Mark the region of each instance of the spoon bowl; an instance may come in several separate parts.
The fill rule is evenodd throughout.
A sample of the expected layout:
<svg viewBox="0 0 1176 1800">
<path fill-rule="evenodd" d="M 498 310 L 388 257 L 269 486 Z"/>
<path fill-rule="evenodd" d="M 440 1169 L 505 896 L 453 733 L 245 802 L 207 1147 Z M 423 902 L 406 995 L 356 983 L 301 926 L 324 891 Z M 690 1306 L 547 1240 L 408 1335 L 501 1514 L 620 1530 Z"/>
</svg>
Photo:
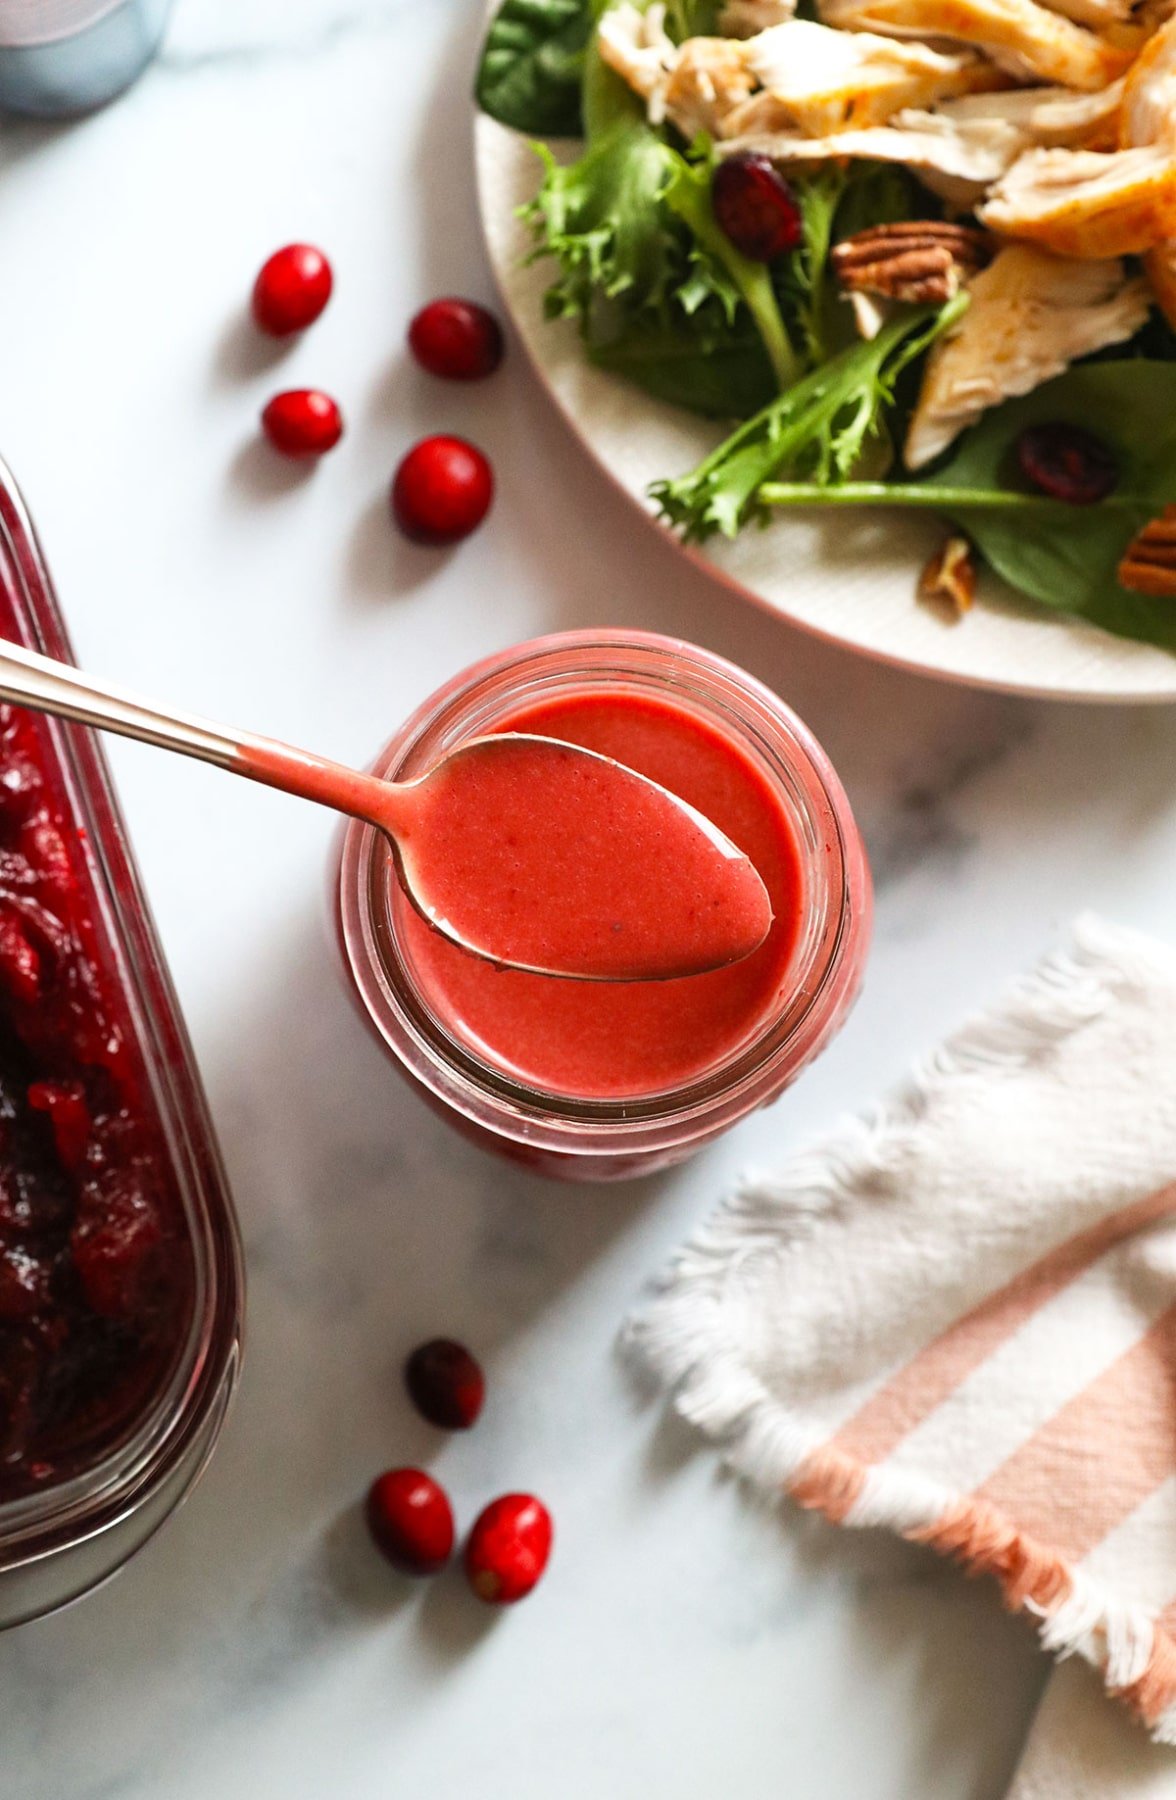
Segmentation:
<svg viewBox="0 0 1176 1800">
<path fill-rule="evenodd" d="M 742 959 L 758 949 L 772 925 L 771 905 L 764 883 L 747 857 L 695 809 L 654 782 L 602 755 L 560 740 L 514 732 L 479 738 L 453 749 L 419 780 L 393 783 L 255 734 L 230 731 L 194 716 L 168 711 L 18 645 L 0 644 L 0 697 L 192 756 L 363 820 L 381 830 L 391 843 L 396 874 L 409 900 L 431 926 L 466 950 L 502 966 L 548 976 L 607 981 L 662 980 L 704 974 Z"/>
<path fill-rule="evenodd" d="M 528 734 L 505 733 L 469 741 L 450 753 L 418 782 L 390 789 L 388 827 L 400 881 L 411 902 L 436 930 L 475 954 L 532 973 L 608 981 L 664 980 L 714 971 L 750 955 L 763 943 L 772 923 L 771 905 L 764 883 L 752 864 L 716 826 L 671 792 L 610 758 L 561 740 Z"/>
</svg>

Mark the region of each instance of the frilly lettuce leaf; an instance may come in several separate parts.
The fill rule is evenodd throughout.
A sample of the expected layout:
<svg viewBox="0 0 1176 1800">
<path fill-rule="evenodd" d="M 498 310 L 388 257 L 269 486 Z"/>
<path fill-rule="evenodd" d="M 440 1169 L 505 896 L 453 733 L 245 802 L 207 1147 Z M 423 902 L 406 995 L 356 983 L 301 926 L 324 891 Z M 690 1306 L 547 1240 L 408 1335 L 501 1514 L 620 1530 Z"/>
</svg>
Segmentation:
<svg viewBox="0 0 1176 1800">
<path fill-rule="evenodd" d="M 620 119 L 603 131 L 576 162 L 561 166 L 542 143 L 534 146 L 545 167 L 540 192 L 522 214 L 538 241 L 534 256 L 553 256 L 559 272 L 547 292 L 545 304 L 548 317 L 572 317 L 590 327 L 603 302 L 623 302 L 628 313 L 658 313 L 688 272 L 682 257 L 682 247 L 663 202 L 674 177 L 677 154 L 641 120 Z"/>
<path fill-rule="evenodd" d="M 599 95 L 611 105 L 611 117 L 600 103 L 594 111 L 599 122 L 582 157 L 562 166 L 544 145 L 535 146 L 545 168 L 540 192 L 522 214 L 536 238 L 535 256 L 552 256 L 559 268 L 544 302 L 549 317 L 574 317 L 583 331 L 591 357 L 661 396 L 713 416 L 740 417 L 800 372 L 767 268 L 743 257 L 717 228 L 710 205 L 711 157 L 705 144 L 684 155 L 605 85 Z M 733 379 L 724 405 L 722 378 L 725 369 Z"/>
<path fill-rule="evenodd" d="M 665 517 L 689 539 L 702 539 L 717 531 L 732 537 L 753 517 L 764 516 L 763 485 L 787 476 L 799 486 L 810 484 L 816 498 L 822 489 L 847 479 L 885 440 L 884 414 L 900 372 L 958 317 L 968 300 L 961 294 L 942 308 L 907 308 L 888 322 L 873 340 L 853 344 L 776 397 L 686 476 L 656 484 L 651 490 Z"/>
</svg>

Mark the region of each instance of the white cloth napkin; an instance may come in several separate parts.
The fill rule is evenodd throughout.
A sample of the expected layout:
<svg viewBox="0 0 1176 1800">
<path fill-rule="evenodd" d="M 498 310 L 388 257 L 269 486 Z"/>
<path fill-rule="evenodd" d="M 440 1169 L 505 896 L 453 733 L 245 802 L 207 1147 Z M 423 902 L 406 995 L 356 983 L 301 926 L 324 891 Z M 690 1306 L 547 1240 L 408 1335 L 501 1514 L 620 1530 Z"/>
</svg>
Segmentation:
<svg viewBox="0 0 1176 1800">
<path fill-rule="evenodd" d="M 1074 1658 L 1062 1664 L 1050 1678 L 1007 1800 L 1173 1800 L 1176 1795 L 1176 1749 L 1149 1739 L 1123 1708 L 1101 1697 L 1098 1677 L 1084 1661 Z"/>
<path fill-rule="evenodd" d="M 631 1346 L 744 1475 L 846 1525 L 883 1525 L 996 1577 L 1009 1604 L 1035 1616 L 1046 1649 L 1085 1660 L 1157 1741 L 1176 1744 L 1176 953 L 1138 936 L 1086 918 L 1061 951 L 929 1059 L 887 1104 L 776 1171 L 750 1177 L 684 1251 L 627 1333 Z M 1021 1800 L 1081 1800 L 1084 1763 L 1108 1759 L 1122 1790 L 1102 1776 L 1092 1795 L 1176 1796 L 1176 1760 L 1067 1675 L 1053 1681 L 1012 1794 Z M 1084 1739 L 1075 1721 L 1093 1713 Z"/>
</svg>

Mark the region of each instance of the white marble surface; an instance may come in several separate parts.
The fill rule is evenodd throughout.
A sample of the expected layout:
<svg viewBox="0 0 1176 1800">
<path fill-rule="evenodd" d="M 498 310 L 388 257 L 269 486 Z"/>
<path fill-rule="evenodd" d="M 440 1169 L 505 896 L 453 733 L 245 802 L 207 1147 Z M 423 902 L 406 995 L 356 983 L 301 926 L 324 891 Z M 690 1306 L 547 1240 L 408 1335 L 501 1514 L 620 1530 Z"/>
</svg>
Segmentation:
<svg viewBox="0 0 1176 1800">
<path fill-rule="evenodd" d="M 33 504 L 83 659 L 162 696 L 361 759 L 456 664 L 543 629 L 624 621 L 684 634 L 733 657 L 791 697 L 832 751 L 866 827 L 879 883 L 877 944 L 864 1000 L 843 1037 L 795 1091 L 685 1171 L 612 1191 L 564 1189 L 509 1171 L 459 1141 L 402 1090 L 349 1011 L 327 941 L 323 892 L 331 822 L 311 809 L 137 747 L 114 746 L 115 770 L 211 1094 L 248 1243 L 251 1341 L 240 1401 L 208 1477 L 183 1512 L 118 1581 L 74 1610 L 0 1640 L 0 1786 L 7 1800 L 400 1800 L 605 1800 L 832 1795 L 841 1800 L 999 1800 L 1045 1671 L 1026 1626 L 1003 1616 L 994 1595 L 912 1549 L 754 1512 L 680 1427 L 641 1407 L 612 1356 L 615 1327 L 641 1286 L 744 1162 L 776 1155 L 875 1093 L 1085 906 L 1170 935 L 1176 853 L 1176 714 L 1026 704 L 900 677 L 815 644 L 721 592 L 675 556 L 591 468 L 516 360 L 490 388 L 456 393 L 410 368 L 400 345 L 407 316 L 436 291 L 488 291 L 472 203 L 466 96 L 478 30 L 478 0 L 180 0 L 165 55 L 125 101 L 76 127 L 0 127 L 0 444 Z M 354 1502 L 380 1465 L 419 1458 L 437 1467 L 466 1515 L 493 1491 L 531 1485 L 553 1505 L 559 1544 L 547 1585 L 512 1615 L 476 1609 L 456 1574 L 415 1589 L 388 1574 L 365 1546 Z M 383 493 L 399 450 L 417 434 L 446 425 L 470 432 L 495 456 L 501 497 L 487 529 L 449 557 L 407 547 L 387 526 Z M 323 242 L 337 262 L 338 295 L 320 326 L 282 357 L 263 352 L 241 322 L 242 300 L 262 255 L 296 234 Z M 466 1337 L 487 1360 L 492 1400 L 478 1432 L 446 1442 L 411 1416 L 396 1374 L 406 1348 L 440 1329 Z M 350 416 L 345 445 L 313 475 L 286 477 L 255 444 L 254 416 L 276 381 L 329 385 Z"/>
</svg>

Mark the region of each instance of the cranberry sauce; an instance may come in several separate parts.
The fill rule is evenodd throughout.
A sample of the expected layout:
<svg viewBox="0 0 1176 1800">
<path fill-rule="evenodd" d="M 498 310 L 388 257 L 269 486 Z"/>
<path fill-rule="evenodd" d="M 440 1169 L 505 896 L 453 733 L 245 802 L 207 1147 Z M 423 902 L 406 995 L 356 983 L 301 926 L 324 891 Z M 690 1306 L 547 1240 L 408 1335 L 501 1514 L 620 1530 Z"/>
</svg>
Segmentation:
<svg viewBox="0 0 1176 1800">
<path fill-rule="evenodd" d="M 189 1239 L 119 983 L 104 950 L 84 848 L 85 830 L 71 813 L 47 726 L 34 715 L 0 704 L 0 1502 L 77 1473 L 108 1451 L 135 1425 L 168 1373 L 191 1311 L 192 1267 Z"/>
</svg>

